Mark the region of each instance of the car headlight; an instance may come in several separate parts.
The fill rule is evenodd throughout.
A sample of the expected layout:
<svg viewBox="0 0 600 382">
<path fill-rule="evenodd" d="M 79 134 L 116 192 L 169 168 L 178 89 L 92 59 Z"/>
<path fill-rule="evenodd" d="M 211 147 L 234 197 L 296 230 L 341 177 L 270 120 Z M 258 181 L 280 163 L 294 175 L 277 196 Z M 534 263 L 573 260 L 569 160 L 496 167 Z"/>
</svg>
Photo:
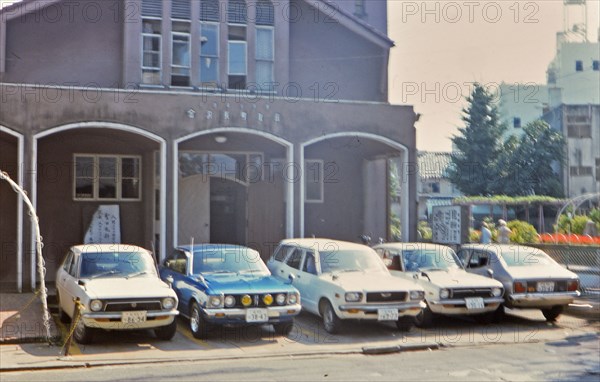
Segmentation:
<svg viewBox="0 0 600 382">
<path fill-rule="evenodd" d="M 492 295 L 495 297 L 499 297 L 501 296 L 503 292 L 502 288 L 493 288 L 492 291 Z"/>
<path fill-rule="evenodd" d="M 251 296 L 246 294 L 242 297 L 241 301 L 243 305 L 243 306 L 247 307 L 251 305 L 252 301 L 252 300 Z"/>
<path fill-rule="evenodd" d="M 220 296 L 210 296 L 209 301 L 210 306 L 213 307 L 220 307 L 222 304 L 222 297 Z"/>
<path fill-rule="evenodd" d="M 162 305 L 163 309 L 169 310 L 174 308 L 176 304 L 176 303 L 175 299 L 171 297 L 167 297 L 162 300 Z"/>
<path fill-rule="evenodd" d="M 267 294 L 263 296 L 263 301 L 265 305 L 270 306 L 272 304 L 274 300 L 272 295 L 271 294 Z"/>
<path fill-rule="evenodd" d="M 290 293 L 288 296 L 288 304 L 293 305 L 298 303 L 299 302 L 299 298 L 298 294 L 294 293 Z"/>
<path fill-rule="evenodd" d="M 358 292 L 347 292 L 345 295 L 345 301 L 348 302 L 358 302 L 362 300 L 362 293 Z"/>
<path fill-rule="evenodd" d="M 234 306 L 236 301 L 234 296 L 229 295 L 225 297 L 224 302 L 225 306 L 229 308 Z"/>
<path fill-rule="evenodd" d="M 286 301 L 286 295 L 284 294 L 277 294 L 276 299 L 276 303 L 279 305 L 284 305 Z"/>
<path fill-rule="evenodd" d="M 101 311 L 103 306 L 102 301 L 98 300 L 92 300 L 90 303 L 90 310 L 96 312 Z"/>
<path fill-rule="evenodd" d="M 410 291 L 410 300 L 417 300 L 419 301 L 424 299 L 424 291 L 412 290 L 414 291 Z"/>
<path fill-rule="evenodd" d="M 440 298 L 445 299 L 449 297 L 450 295 L 450 291 L 447 289 L 441 289 L 439 293 Z"/>
</svg>

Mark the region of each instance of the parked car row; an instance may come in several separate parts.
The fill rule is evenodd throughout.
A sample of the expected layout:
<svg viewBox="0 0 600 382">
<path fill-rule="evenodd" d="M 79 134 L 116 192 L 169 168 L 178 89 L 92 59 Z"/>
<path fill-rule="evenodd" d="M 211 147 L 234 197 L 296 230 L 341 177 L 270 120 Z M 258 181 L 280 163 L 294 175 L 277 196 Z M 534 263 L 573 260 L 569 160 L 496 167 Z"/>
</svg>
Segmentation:
<svg viewBox="0 0 600 382">
<path fill-rule="evenodd" d="M 176 333 L 175 316 L 180 314 L 188 319 L 190 331 L 197 338 L 206 338 L 217 325 L 272 325 L 276 333 L 286 335 L 292 330 L 294 319 L 302 309 L 320 317 L 327 332 L 334 334 L 340 332 L 344 320 L 392 322 L 402 331 L 410 330 L 413 325 L 424 327 L 432 325 L 443 315 L 469 315 L 484 323 L 501 319 L 505 308 L 540 308 L 547 320 L 553 321 L 579 293 L 579 280 L 575 274 L 563 268 L 538 248 L 507 245 L 463 245 L 456 254 L 451 247 L 421 243 L 385 243 L 372 247 L 338 240 L 306 238 L 282 240 L 265 265 L 258 251 L 242 246 L 219 244 L 178 246 L 157 268 L 150 252 L 140 247 L 118 244 L 98 244 L 74 246 L 70 249 L 57 273 L 57 289 L 60 320 L 74 320 L 74 339 L 81 343 L 90 343 L 95 330 L 153 329 L 159 339 L 170 340 Z"/>
</svg>

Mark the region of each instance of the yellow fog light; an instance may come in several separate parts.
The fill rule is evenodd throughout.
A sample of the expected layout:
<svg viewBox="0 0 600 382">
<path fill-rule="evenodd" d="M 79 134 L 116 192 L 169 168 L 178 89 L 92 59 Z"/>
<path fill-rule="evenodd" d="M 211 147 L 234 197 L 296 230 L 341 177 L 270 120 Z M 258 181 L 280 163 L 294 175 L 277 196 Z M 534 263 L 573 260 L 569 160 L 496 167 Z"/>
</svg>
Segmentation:
<svg viewBox="0 0 600 382">
<path fill-rule="evenodd" d="M 265 305 L 270 306 L 273 302 L 273 298 L 271 294 L 266 294 L 263 298 L 263 303 L 264 301 Z"/>
<path fill-rule="evenodd" d="M 252 302 L 252 298 L 248 295 L 244 295 L 241 300 L 242 303 L 245 307 L 250 306 Z"/>
</svg>

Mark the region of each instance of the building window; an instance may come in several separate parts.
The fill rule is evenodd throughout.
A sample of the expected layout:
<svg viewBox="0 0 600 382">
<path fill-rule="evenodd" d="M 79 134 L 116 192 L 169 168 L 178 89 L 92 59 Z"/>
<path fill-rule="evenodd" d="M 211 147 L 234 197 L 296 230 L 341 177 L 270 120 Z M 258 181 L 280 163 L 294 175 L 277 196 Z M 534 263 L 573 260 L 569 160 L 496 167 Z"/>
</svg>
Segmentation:
<svg viewBox="0 0 600 382">
<path fill-rule="evenodd" d="M 179 160 L 179 173 L 181 177 L 187 177 L 197 175 L 203 175 L 238 181 L 245 184 L 254 183 L 264 180 L 264 157 L 263 153 L 253 152 L 243 153 L 245 152 L 204 152 L 186 151 L 180 153 Z"/>
<path fill-rule="evenodd" d="M 600 181 L 600 158 L 596 158 L 595 160 L 596 168 L 596 179 L 599 183 Z"/>
<path fill-rule="evenodd" d="M 141 158 L 137 156 L 99 155 L 76 154 L 74 156 L 75 173 L 74 182 L 74 200 L 101 200 L 136 201 L 141 199 Z"/>
<path fill-rule="evenodd" d="M 274 73 L 274 29 L 271 27 L 260 27 L 256 26 L 256 81 L 261 90 L 269 91 L 273 91 Z"/>
<path fill-rule="evenodd" d="M 203 85 L 215 85 L 218 83 L 219 41 L 219 24 L 210 22 L 201 22 L 200 27 L 200 63 L 199 74 L 200 80 Z"/>
<path fill-rule="evenodd" d="M 171 86 L 181 86 L 185 87 L 190 86 L 190 76 L 191 60 L 190 51 L 191 47 L 190 22 L 173 22 L 172 43 L 171 81 Z"/>
<path fill-rule="evenodd" d="M 364 19 L 367 15 L 365 5 L 365 0 L 355 0 L 355 7 L 354 16 L 359 17 L 357 18 Z"/>
<path fill-rule="evenodd" d="M 593 175 L 592 168 L 591 166 L 571 166 L 570 169 L 570 175 L 573 176 L 591 176 Z"/>
<path fill-rule="evenodd" d="M 580 139 L 587 138 L 592 138 L 591 129 L 591 125 L 582 124 L 582 125 L 573 124 L 569 124 L 568 126 L 567 124 L 567 134 L 569 138 L 576 138 Z"/>
<path fill-rule="evenodd" d="M 600 61 L 598 60 L 593 60 L 592 63 L 592 67 L 593 71 L 599 71 L 600 69 Z"/>
<path fill-rule="evenodd" d="M 429 193 L 427 194 L 434 193 L 439 194 L 440 192 L 440 182 L 427 182 L 425 185 L 424 189 L 424 193 Z"/>
<path fill-rule="evenodd" d="M 220 13 L 219 10 L 219 0 L 201 0 L 200 5 L 200 21 L 206 21 L 219 22 Z"/>
<path fill-rule="evenodd" d="M 229 0 L 228 5 L 228 88 L 241 90 L 246 88 L 247 70 L 247 32 L 246 28 L 247 16 L 246 3 L 242 0 Z"/>
<path fill-rule="evenodd" d="M 306 160 L 305 163 L 304 173 L 305 185 L 305 202 L 312 203 L 322 203 L 324 200 L 324 162 L 321 160 Z"/>
<path fill-rule="evenodd" d="M 162 42 L 161 35 L 161 19 L 143 19 L 142 48 L 142 84 L 160 85 L 162 83 L 161 76 L 161 46 Z"/>
<path fill-rule="evenodd" d="M 513 120 L 513 127 L 516 128 L 521 128 L 521 118 L 517 117 L 514 117 Z"/>
<path fill-rule="evenodd" d="M 577 72 L 579 72 L 583 71 L 583 61 L 579 60 L 577 60 L 575 64 L 575 68 Z"/>
<path fill-rule="evenodd" d="M 256 25 L 269 26 L 274 26 L 274 8 L 272 2 L 269 0 L 259 0 L 256 4 Z"/>
<path fill-rule="evenodd" d="M 171 18 L 174 19 L 186 20 L 190 20 L 191 12 L 191 0 L 172 0 L 171 5 Z"/>
</svg>

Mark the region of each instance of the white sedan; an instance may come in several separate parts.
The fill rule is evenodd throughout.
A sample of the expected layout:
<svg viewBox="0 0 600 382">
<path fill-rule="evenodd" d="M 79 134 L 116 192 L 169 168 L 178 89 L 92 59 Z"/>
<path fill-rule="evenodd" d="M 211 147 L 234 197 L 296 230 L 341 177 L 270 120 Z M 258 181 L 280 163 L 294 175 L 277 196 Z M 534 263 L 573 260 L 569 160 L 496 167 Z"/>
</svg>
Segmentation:
<svg viewBox="0 0 600 382">
<path fill-rule="evenodd" d="M 178 300 L 174 291 L 158 277 L 153 257 L 150 252 L 140 247 L 120 244 L 88 244 L 71 247 L 57 273 L 56 280 L 59 315 L 62 322 L 67 322 L 74 318 L 77 308 L 80 316 L 76 321 L 73 335 L 76 341 L 83 344 L 91 342 L 95 331 L 99 329 L 117 330 L 138 329 L 153 329 L 159 339 L 170 340 L 176 332 L 176 321 Z"/>
<path fill-rule="evenodd" d="M 462 267 L 454 251 L 449 247 L 441 245 L 422 243 L 386 243 L 373 247 L 383 259 L 393 275 L 407 279 L 413 279 L 424 288 L 427 306 L 421 315 L 417 316 L 416 325 L 424 327 L 430 326 L 438 315 L 471 315 L 482 322 L 488 322 L 495 318 L 495 313 L 503 302 L 503 286 L 501 282 L 492 278 L 468 273 Z"/>
<path fill-rule="evenodd" d="M 322 317 L 325 329 L 330 333 L 336 333 L 340 331 L 343 319 L 354 319 L 378 321 L 394 321 L 399 330 L 406 331 L 414 325 L 414 317 L 418 315 L 425 306 L 423 288 L 411 281 L 402 280 L 392 276 L 374 250 L 364 245 L 327 239 L 288 239 L 282 241 L 267 264 L 273 275 L 284 280 L 289 280 L 300 291 L 302 308 Z"/>
</svg>

